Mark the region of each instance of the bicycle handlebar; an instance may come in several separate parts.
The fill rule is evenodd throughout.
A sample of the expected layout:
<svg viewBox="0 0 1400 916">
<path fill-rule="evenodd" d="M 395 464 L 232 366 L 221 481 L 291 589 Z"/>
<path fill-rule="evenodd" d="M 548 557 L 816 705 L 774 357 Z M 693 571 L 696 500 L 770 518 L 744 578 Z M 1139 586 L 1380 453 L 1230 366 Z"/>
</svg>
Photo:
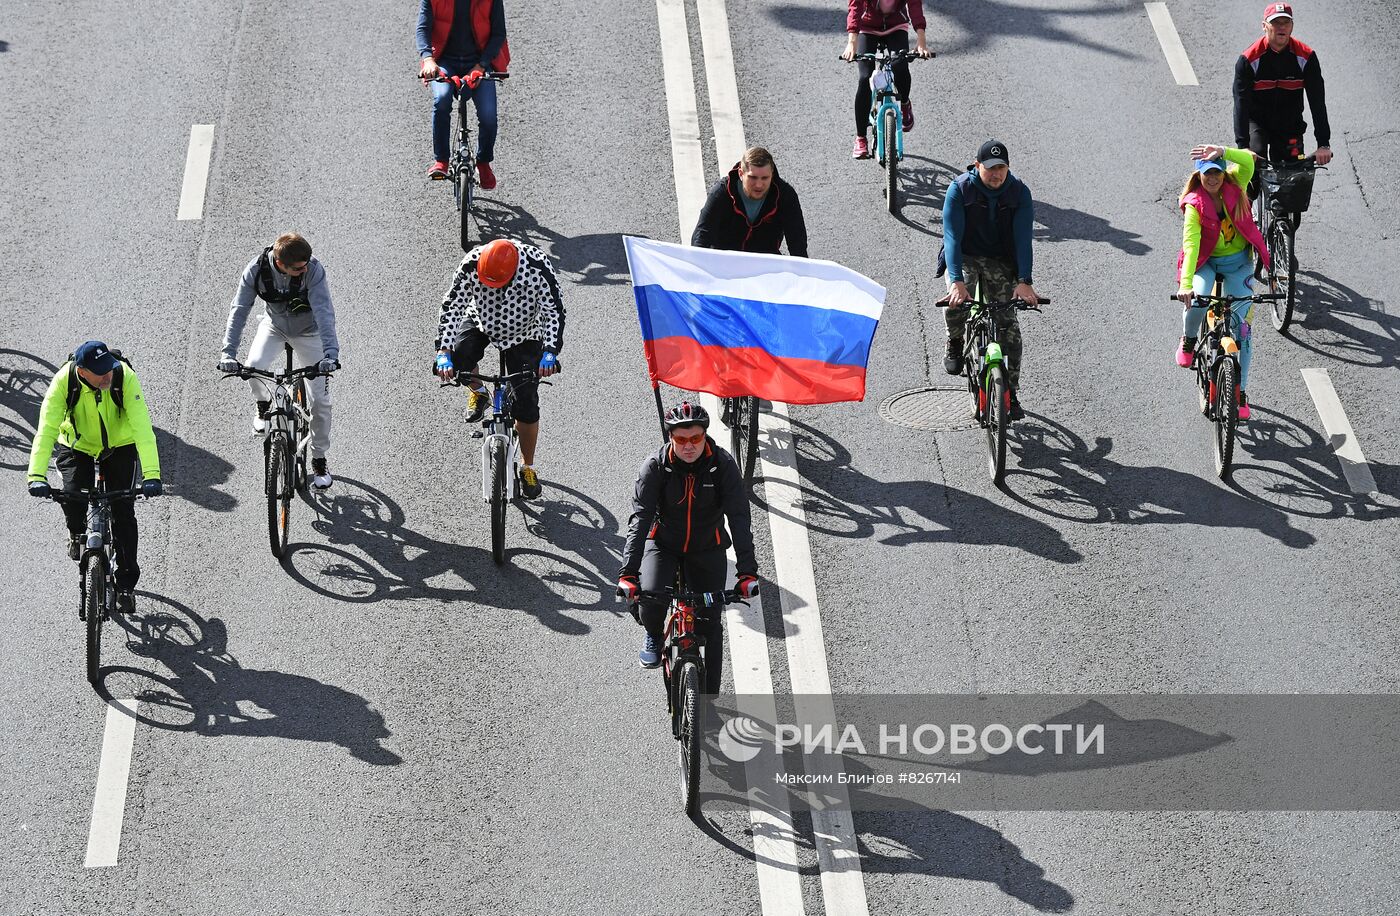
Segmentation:
<svg viewBox="0 0 1400 916">
<path fill-rule="evenodd" d="M 317 366 L 310 366 L 294 370 L 290 373 L 278 373 L 246 366 L 240 364 L 239 369 L 232 373 L 223 373 L 223 379 L 236 378 L 247 380 L 252 377 L 262 377 L 277 382 L 289 382 L 299 378 L 313 379 L 323 375 L 328 377 L 332 376 L 334 372 L 322 373 Z"/>
<path fill-rule="evenodd" d="M 937 52 L 929 51 L 927 59 L 913 51 L 875 53 L 869 52 L 853 55 L 849 60 L 843 55 L 838 55 L 838 60 L 849 62 L 864 61 L 881 62 L 885 61 L 896 62 L 906 62 L 916 60 L 930 59 L 937 56 Z"/>
<path fill-rule="evenodd" d="M 674 600 L 698 604 L 704 607 L 712 607 L 735 603 L 747 605 L 747 601 L 736 587 L 718 592 L 688 592 L 676 593 L 673 588 L 659 591 L 638 590 L 638 601 L 646 600 L 662 603 L 668 603 Z M 616 589 L 615 598 L 620 600 L 626 596 L 624 590 Z M 754 595 L 759 594 L 758 588 L 756 584 Z"/>
<path fill-rule="evenodd" d="M 1287 298 L 1285 294 L 1273 293 L 1261 293 L 1248 296 L 1219 296 L 1200 294 L 1193 294 L 1193 300 L 1208 303 L 1232 304 L 1237 302 L 1252 301 L 1258 302 L 1277 301 Z M 1179 302 L 1178 296 L 1174 294 L 1169 296 L 1169 301 Z"/>
<path fill-rule="evenodd" d="M 425 78 L 421 76 L 415 77 L 425 82 L 445 82 L 453 84 L 454 88 L 460 89 L 468 80 L 468 76 L 450 76 L 440 72 L 437 76 L 430 78 Z M 482 74 L 481 79 L 499 82 L 509 79 L 509 72 L 487 71 Z"/>
<path fill-rule="evenodd" d="M 452 381 L 440 383 L 440 387 L 463 386 L 464 382 L 473 380 L 496 386 L 512 383 L 519 380 L 528 380 L 533 377 L 542 384 L 550 385 L 551 383 L 538 377 L 538 370 L 528 369 L 502 376 L 490 376 L 459 370 L 454 371 L 454 377 Z"/>
<path fill-rule="evenodd" d="M 1035 304 L 1028 303 L 1023 300 L 1015 298 L 998 302 L 987 302 L 971 298 L 965 301 L 964 305 L 975 305 L 984 308 L 999 309 L 1014 305 L 1019 310 L 1038 310 L 1038 305 L 1051 304 L 1051 299 L 1044 297 L 1038 297 Z M 940 308 L 947 308 L 950 304 L 947 296 L 939 300 L 934 304 Z"/>
<path fill-rule="evenodd" d="M 61 490 L 54 490 L 49 494 L 48 499 L 60 503 L 75 503 L 110 502 L 125 499 L 143 498 L 143 487 L 138 486 L 127 489 L 98 493 L 94 491 L 84 491 L 76 493 L 68 493 Z"/>
</svg>

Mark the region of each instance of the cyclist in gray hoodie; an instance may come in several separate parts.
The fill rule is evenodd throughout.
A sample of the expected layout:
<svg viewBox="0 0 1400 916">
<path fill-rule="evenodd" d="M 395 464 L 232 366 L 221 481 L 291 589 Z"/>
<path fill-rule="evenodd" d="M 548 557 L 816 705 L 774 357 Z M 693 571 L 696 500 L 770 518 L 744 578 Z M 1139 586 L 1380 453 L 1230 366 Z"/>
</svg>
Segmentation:
<svg viewBox="0 0 1400 916">
<path fill-rule="evenodd" d="M 274 372 L 283 366 L 283 344 L 292 345 L 295 368 L 316 365 L 323 374 L 339 369 L 335 314 L 323 265 L 313 257 L 311 245 L 299 233 L 286 232 L 245 267 L 229 311 L 219 369 L 226 372 L 237 371 L 237 353 L 254 299 L 262 298 L 266 309 L 251 344 L 246 365 Z M 327 467 L 332 407 L 326 375 L 311 381 L 307 387 L 312 415 L 311 428 L 312 486 L 324 490 L 334 483 Z M 271 394 L 269 382 L 255 377 L 249 380 L 256 405 L 253 427 L 254 435 L 264 435 Z"/>
</svg>

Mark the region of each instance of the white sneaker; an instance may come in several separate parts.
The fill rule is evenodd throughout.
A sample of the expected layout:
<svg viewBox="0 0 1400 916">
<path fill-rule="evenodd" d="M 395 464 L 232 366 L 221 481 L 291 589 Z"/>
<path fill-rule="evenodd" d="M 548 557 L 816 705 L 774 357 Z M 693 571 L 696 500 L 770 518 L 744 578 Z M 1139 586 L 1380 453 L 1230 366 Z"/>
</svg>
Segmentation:
<svg viewBox="0 0 1400 916">
<path fill-rule="evenodd" d="M 264 417 L 260 416 L 257 408 L 255 406 L 255 410 L 252 425 L 252 434 L 257 437 L 265 436 L 267 431 L 267 421 Z"/>
<path fill-rule="evenodd" d="M 319 490 L 325 490 L 330 488 L 333 483 L 333 478 L 329 473 L 326 464 L 326 459 L 322 458 L 317 458 L 312 460 L 312 487 Z"/>
</svg>

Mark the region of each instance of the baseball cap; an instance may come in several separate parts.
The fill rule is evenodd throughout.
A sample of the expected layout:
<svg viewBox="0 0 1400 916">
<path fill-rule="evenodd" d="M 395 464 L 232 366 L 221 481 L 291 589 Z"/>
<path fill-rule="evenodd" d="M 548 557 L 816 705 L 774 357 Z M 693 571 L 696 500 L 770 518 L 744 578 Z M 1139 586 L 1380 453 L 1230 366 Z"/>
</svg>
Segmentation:
<svg viewBox="0 0 1400 916">
<path fill-rule="evenodd" d="M 1293 18 L 1293 11 L 1290 4 L 1282 2 L 1270 3 L 1265 9 L 1264 14 L 1264 22 L 1270 22 L 1279 18 Z"/>
<path fill-rule="evenodd" d="M 75 350 L 73 360 L 76 365 L 96 375 L 104 375 L 113 370 L 117 360 L 112 354 L 105 343 L 89 339 Z"/>
<path fill-rule="evenodd" d="M 997 140 L 988 140 L 979 147 L 975 160 L 982 165 L 988 167 L 1002 165 L 1009 165 L 1009 156 L 1005 145 Z"/>
<path fill-rule="evenodd" d="M 1195 167 L 1197 171 L 1203 174 L 1208 171 L 1217 170 L 1224 171 L 1224 165 L 1220 160 L 1214 159 L 1204 159 L 1195 161 Z"/>
</svg>

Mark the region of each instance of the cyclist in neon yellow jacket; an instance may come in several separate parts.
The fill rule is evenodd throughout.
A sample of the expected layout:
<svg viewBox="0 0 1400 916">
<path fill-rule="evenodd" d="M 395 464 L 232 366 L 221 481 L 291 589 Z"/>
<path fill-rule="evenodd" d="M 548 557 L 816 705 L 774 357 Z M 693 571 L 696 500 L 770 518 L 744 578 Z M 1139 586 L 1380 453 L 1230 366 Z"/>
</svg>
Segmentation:
<svg viewBox="0 0 1400 916">
<path fill-rule="evenodd" d="M 1202 145 L 1192 148 L 1193 170 L 1179 201 L 1183 214 L 1183 243 L 1178 262 L 1179 284 L 1178 297 L 1184 305 L 1183 334 L 1175 355 L 1178 366 L 1189 368 L 1206 309 L 1194 306 L 1192 295 L 1209 295 L 1218 277 L 1222 282 L 1224 296 L 1251 296 L 1255 253 L 1266 270 L 1269 265 L 1268 248 L 1254 220 L 1245 190 L 1255 169 L 1254 155 L 1248 150 Z M 1231 306 L 1240 323 L 1240 363 L 1239 420 L 1249 420 L 1250 410 L 1246 394 L 1252 350 L 1253 303 L 1247 299 Z"/>
<path fill-rule="evenodd" d="M 144 496 L 159 496 L 162 490 L 158 453 L 154 432 L 139 380 L 131 366 L 99 341 L 87 341 L 75 351 L 71 360 L 58 370 L 45 395 L 30 455 L 27 486 L 31 496 L 46 498 L 52 493 L 46 475 L 51 455 L 62 477 L 64 493 L 75 494 L 93 487 L 96 463 L 100 460 L 109 489 L 122 489 L 134 485 L 139 468 Z M 132 500 L 112 502 L 112 532 L 115 554 L 118 609 L 126 613 L 134 609 L 133 591 L 141 573 L 137 562 L 138 532 Z M 85 504 L 64 502 L 63 507 L 69 533 L 69 557 L 76 560 L 80 557 L 87 518 Z"/>
</svg>

